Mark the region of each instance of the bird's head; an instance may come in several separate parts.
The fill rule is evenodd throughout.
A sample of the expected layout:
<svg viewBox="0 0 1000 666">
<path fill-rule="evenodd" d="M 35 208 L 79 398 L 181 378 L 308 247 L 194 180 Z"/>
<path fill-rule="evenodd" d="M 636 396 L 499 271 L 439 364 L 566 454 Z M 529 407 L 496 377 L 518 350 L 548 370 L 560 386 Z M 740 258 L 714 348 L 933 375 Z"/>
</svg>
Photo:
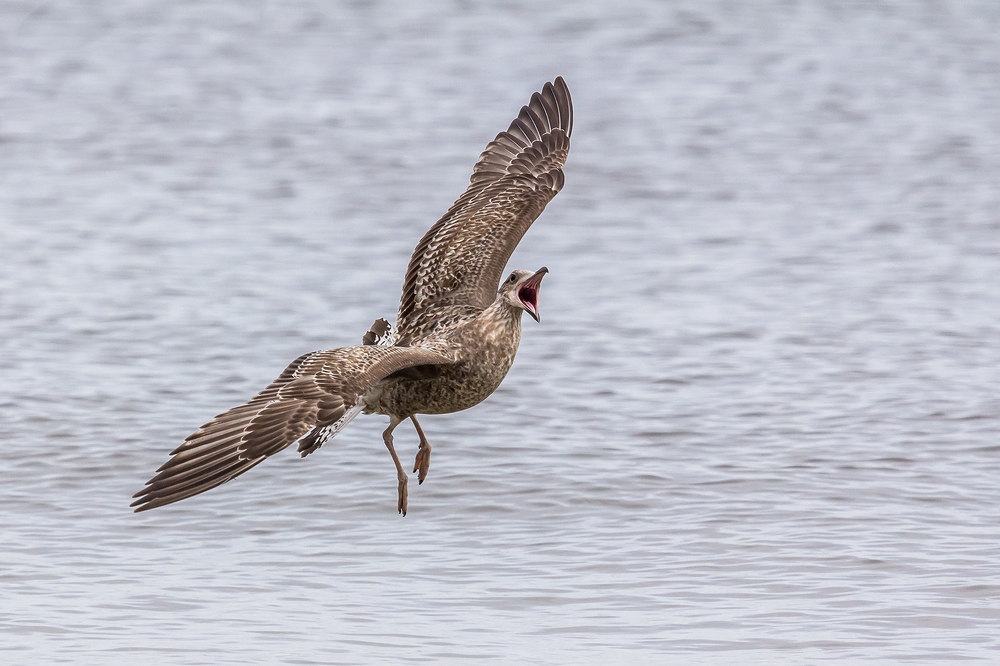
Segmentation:
<svg viewBox="0 0 1000 666">
<path fill-rule="evenodd" d="M 538 297 L 541 280 L 548 271 L 547 267 L 543 267 L 535 272 L 523 270 L 516 270 L 511 273 L 500 286 L 499 295 L 511 306 L 527 311 L 535 320 L 539 322 L 538 305 Z"/>
</svg>

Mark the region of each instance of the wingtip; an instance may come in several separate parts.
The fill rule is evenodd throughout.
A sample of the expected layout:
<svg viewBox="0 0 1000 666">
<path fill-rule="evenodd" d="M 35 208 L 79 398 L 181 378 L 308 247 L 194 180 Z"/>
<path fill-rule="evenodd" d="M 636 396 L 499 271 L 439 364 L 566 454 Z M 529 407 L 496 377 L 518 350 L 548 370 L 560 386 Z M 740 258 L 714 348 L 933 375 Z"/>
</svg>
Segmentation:
<svg viewBox="0 0 1000 666">
<path fill-rule="evenodd" d="M 149 482 L 147 486 L 141 490 L 137 492 L 131 497 L 134 501 L 129 504 L 130 508 L 135 507 L 134 512 L 136 513 L 147 510 L 156 506 L 154 499 L 149 496 Z"/>
<path fill-rule="evenodd" d="M 571 138 L 573 126 L 573 112 L 572 97 L 564 78 L 560 75 L 555 77 L 552 85 L 565 99 L 567 116 L 564 123 L 567 138 Z"/>
</svg>

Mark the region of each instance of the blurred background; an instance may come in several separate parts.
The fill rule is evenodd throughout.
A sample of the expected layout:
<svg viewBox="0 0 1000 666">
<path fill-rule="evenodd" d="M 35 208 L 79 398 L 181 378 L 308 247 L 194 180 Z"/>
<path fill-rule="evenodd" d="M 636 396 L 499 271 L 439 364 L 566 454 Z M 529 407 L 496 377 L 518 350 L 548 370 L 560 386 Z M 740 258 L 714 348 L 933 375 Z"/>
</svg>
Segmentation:
<svg viewBox="0 0 1000 666">
<path fill-rule="evenodd" d="M 1000 489 L 1000 6 L 993 2 L 713 2 L 63 2 L 0 1 L 0 642 L 9 663 L 306 664 L 438 663 L 641 664 L 993 661 L 1000 646 Z M 415 242 L 463 191 L 479 152 L 544 82 L 562 74 L 574 95 L 576 119 L 564 189 L 527 234 L 509 267 L 552 270 L 541 289 L 541 326 L 527 319 L 517 363 L 496 395 L 469 412 L 423 419 L 435 456 L 427 483 L 411 487 L 409 515 L 396 515 L 394 470 L 380 440 L 383 417 L 361 417 L 313 457 L 285 452 L 232 483 L 180 504 L 135 516 L 127 504 L 174 447 L 209 417 L 249 398 L 304 351 L 358 344 L 373 318 L 394 316 L 405 266 Z M 416 435 L 400 429 L 396 444 L 405 465 L 416 450 Z"/>
</svg>

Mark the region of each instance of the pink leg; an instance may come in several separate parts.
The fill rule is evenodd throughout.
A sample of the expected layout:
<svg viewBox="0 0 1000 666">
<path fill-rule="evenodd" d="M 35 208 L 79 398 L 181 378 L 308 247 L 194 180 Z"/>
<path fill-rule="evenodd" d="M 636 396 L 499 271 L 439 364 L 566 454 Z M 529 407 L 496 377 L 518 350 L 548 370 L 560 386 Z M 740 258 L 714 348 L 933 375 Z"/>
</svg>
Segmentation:
<svg viewBox="0 0 1000 666">
<path fill-rule="evenodd" d="M 393 447 L 392 431 L 403 420 L 393 416 L 390 419 L 390 425 L 383 433 L 383 439 L 391 455 L 397 471 L 398 487 L 398 512 L 405 517 L 407 510 L 407 502 L 408 490 L 407 492 L 408 478 Z"/>
</svg>

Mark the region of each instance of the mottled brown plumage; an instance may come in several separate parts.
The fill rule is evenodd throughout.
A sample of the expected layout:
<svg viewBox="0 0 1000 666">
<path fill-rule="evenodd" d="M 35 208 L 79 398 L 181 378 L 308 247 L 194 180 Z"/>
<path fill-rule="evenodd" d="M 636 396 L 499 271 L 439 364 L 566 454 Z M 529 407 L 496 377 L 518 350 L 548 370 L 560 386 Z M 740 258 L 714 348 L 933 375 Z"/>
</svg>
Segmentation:
<svg viewBox="0 0 1000 666">
<path fill-rule="evenodd" d="M 538 287 L 546 271 L 515 271 L 497 288 L 503 269 L 524 233 L 561 186 L 572 126 L 572 106 L 569 91 L 560 77 L 534 95 L 508 129 L 491 141 L 476 163 L 469 188 L 417 244 L 407 271 L 394 335 L 385 320 L 377 320 L 359 346 L 314 352 L 296 359 L 275 381 L 247 403 L 217 416 L 189 437 L 136 496 L 136 511 L 151 509 L 196 495 L 238 476 L 298 440 L 302 457 L 314 452 L 360 412 L 389 415 L 391 424 L 382 435 L 398 472 L 398 511 L 405 516 L 407 505 L 407 477 L 393 447 L 392 430 L 409 417 L 421 439 L 413 470 L 422 484 L 428 471 L 431 448 L 415 415 L 448 413 L 470 408 L 488 397 L 500 384 L 514 360 L 520 337 L 522 312 L 526 310 L 537 320 Z"/>
</svg>

